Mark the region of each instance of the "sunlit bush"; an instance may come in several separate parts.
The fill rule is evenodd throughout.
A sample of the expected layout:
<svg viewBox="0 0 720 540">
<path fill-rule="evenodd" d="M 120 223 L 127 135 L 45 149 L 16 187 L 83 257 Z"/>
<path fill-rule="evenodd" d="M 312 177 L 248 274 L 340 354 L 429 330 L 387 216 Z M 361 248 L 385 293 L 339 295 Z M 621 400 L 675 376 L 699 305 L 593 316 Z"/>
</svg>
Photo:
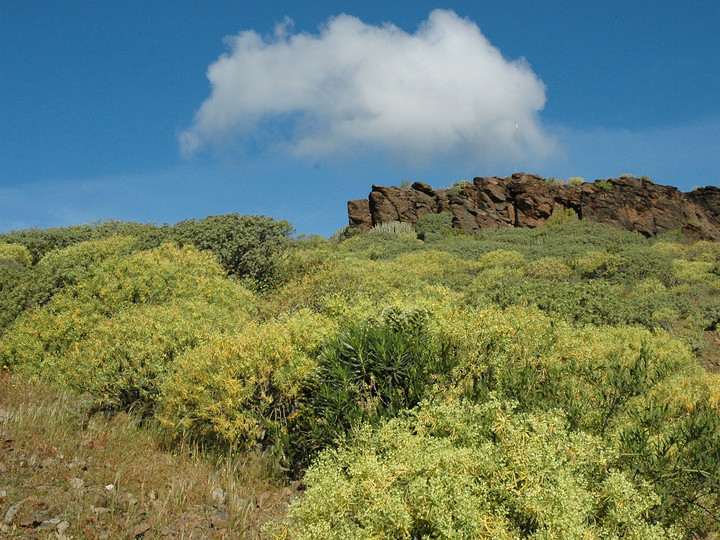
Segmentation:
<svg viewBox="0 0 720 540">
<path fill-rule="evenodd" d="M 14 244 L 0 243 L 0 264 L 7 264 L 13 262 L 25 266 L 32 264 L 32 258 L 30 253 L 25 246 L 18 244 Z"/>
<path fill-rule="evenodd" d="M 425 214 L 419 218 L 415 226 L 415 230 L 419 238 L 425 240 L 428 233 L 432 233 L 441 235 L 452 228 L 453 220 L 453 214 L 449 212 L 443 212 L 436 214 Z"/>
<path fill-rule="evenodd" d="M 601 439 L 584 433 L 568 431 L 562 416 L 554 413 L 521 414 L 513 411 L 512 403 L 490 399 L 482 404 L 462 402 L 424 406 L 374 429 L 362 428 L 337 449 L 326 451 L 307 472 L 304 481 L 308 487 L 305 496 L 291 506 L 283 522 L 273 528 L 277 538 L 288 534 L 296 539 L 415 538 L 579 538 L 583 537 L 668 538 L 675 533 L 647 519 L 647 512 L 659 503 L 659 498 L 643 481 L 611 468 L 613 453 Z"/>
<path fill-rule="evenodd" d="M 247 321 L 239 332 L 216 336 L 197 348 L 188 351 L 178 359 L 172 372 L 163 384 L 157 416 L 177 436 L 188 436 L 196 440 L 238 450 L 249 450 L 260 444 L 271 447 L 281 453 L 286 451 L 287 425 L 296 413 L 294 403 L 303 384 L 315 367 L 314 355 L 323 340 L 333 327 L 331 322 L 318 315 L 304 313 L 287 322 L 259 324 Z"/>
</svg>

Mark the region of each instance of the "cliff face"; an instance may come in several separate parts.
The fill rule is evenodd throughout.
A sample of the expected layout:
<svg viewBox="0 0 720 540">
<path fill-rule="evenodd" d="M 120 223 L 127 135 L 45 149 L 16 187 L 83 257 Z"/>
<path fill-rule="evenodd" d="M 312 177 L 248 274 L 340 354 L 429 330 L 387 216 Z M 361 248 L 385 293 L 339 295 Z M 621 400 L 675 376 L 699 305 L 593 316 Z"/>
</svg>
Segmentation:
<svg viewBox="0 0 720 540">
<path fill-rule="evenodd" d="M 516 227 L 539 227 L 556 212 L 573 209 L 579 218 L 606 223 L 621 229 L 635 230 L 647 236 L 654 236 L 670 230 L 680 229 L 687 237 L 695 239 L 720 240 L 720 189 L 716 187 L 699 188 L 689 193 L 684 193 L 671 186 L 656 185 L 649 180 L 636 178 L 611 179 L 577 186 L 553 184 L 535 175 L 516 174 L 506 178 L 491 177 L 477 178 L 460 189 L 434 189 L 422 182 L 415 182 L 410 189 L 373 185 L 369 198 L 347 202 L 350 226 L 368 230 L 378 223 L 397 221 L 415 224 L 420 217 L 429 213 L 451 212 L 454 216 L 453 225 L 471 234 L 483 228 Z"/>
</svg>

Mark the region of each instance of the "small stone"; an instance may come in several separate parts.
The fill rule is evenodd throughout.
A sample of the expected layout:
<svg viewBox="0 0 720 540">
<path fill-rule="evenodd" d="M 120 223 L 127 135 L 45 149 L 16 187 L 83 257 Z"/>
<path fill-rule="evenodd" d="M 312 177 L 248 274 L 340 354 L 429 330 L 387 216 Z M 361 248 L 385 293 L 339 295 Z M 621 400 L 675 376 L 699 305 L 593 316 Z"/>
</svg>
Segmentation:
<svg viewBox="0 0 720 540">
<path fill-rule="evenodd" d="M 14 504 L 16 505 L 11 505 L 9 509 L 6 512 L 4 517 L 3 522 L 7 524 L 11 523 L 14 518 L 14 517 L 18 510 L 19 506 L 19 504 Z"/>
<path fill-rule="evenodd" d="M 137 524 L 133 530 L 133 536 L 136 537 L 142 536 L 146 534 L 151 528 L 150 524 L 146 522 L 141 522 L 143 523 Z"/>
<path fill-rule="evenodd" d="M 119 501 L 123 503 L 125 503 L 129 506 L 133 506 L 137 504 L 139 502 L 137 498 L 133 496 L 130 492 L 126 491 L 120 496 Z"/>
<path fill-rule="evenodd" d="M 211 497 L 214 504 L 219 505 L 224 505 L 226 501 L 226 495 L 223 489 L 219 487 L 215 487 L 212 491 Z"/>
<path fill-rule="evenodd" d="M 52 458 L 49 457 L 44 459 L 39 464 L 41 468 L 47 468 L 51 466 L 55 463 L 56 460 Z"/>
<path fill-rule="evenodd" d="M 0 463 L 0 474 L 4 474 L 7 470 L 7 468 L 5 464 L 1 462 Z"/>
<path fill-rule="evenodd" d="M 216 529 L 220 529 L 227 528 L 228 526 L 229 517 L 226 511 L 221 509 L 215 511 L 211 518 L 211 523 L 212 527 Z"/>
<path fill-rule="evenodd" d="M 160 526 L 158 530 L 159 534 L 162 536 L 168 536 L 176 534 L 177 531 L 173 530 L 166 526 Z"/>
<path fill-rule="evenodd" d="M 76 477 L 75 477 L 69 480 L 70 485 L 73 489 L 78 490 L 82 489 L 85 485 L 85 481 L 83 479 Z"/>
<path fill-rule="evenodd" d="M 61 521 L 59 518 L 52 518 L 54 519 L 45 520 L 40 523 L 39 528 L 44 529 L 53 528 L 59 525 Z"/>
<path fill-rule="evenodd" d="M 65 521 L 61 521 L 57 526 L 57 532 L 61 535 L 65 533 L 70 526 L 69 522 Z"/>
<path fill-rule="evenodd" d="M 91 508 L 92 512 L 98 515 L 102 514 L 106 514 L 111 512 L 110 508 L 104 507 L 99 507 L 91 506 Z"/>
<path fill-rule="evenodd" d="M 0 488 L 0 503 L 6 503 L 8 498 L 7 491 L 8 490 L 4 488 Z"/>
<path fill-rule="evenodd" d="M 272 497 L 272 493 L 269 491 L 264 491 L 258 496 L 257 501 L 257 507 L 259 508 L 263 507 L 265 503 L 269 501 Z"/>
<path fill-rule="evenodd" d="M 36 527 L 40 524 L 47 519 L 47 514 L 40 512 L 28 512 L 23 515 L 17 520 L 17 524 L 21 527 Z"/>
</svg>

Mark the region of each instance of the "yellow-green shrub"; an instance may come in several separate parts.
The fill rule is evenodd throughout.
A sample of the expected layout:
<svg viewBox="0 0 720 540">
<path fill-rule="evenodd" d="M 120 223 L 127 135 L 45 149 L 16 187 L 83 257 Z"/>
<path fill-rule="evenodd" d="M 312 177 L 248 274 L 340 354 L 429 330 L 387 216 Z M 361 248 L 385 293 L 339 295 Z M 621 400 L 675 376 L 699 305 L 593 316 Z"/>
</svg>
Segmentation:
<svg viewBox="0 0 720 540">
<path fill-rule="evenodd" d="M 539 259 L 534 260 L 522 267 L 523 274 L 527 277 L 535 279 L 544 279 L 560 281 L 567 281 L 572 275 L 572 269 L 560 259 L 556 257 L 544 257 Z"/>
<path fill-rule="evenodd" d="M 673 264 L 675 271 L 676 280 L 681 283 L 692 283 L 707 284 L 718 280 L 718 277 L 712 273 L 714 266 L 713 262 L 699 261 L 691 261 L 680 259 L 678 260 L 673 260 Z"/>
<path fill-rule="evenodd" d="M 501 249 L 498 249 L 482 255 L 478 260 L 480 267 L 492 267 L 515 268 L 522 266 L 526 262 L 524 257 L 520 252 Z"/>
<path fill-rule="evenodd" d="M 423 406 L 376 429 L 362 428 L 337 449 L 327 451 L 311 466 L 304 479 L 308 491 L 290 507 L 282 523 L 267 528 L 278 538 L 290 536 L 299 540 L 381 538 L 632 538 L 643 539 L 672 537 L 674 533 L 645 518 L 647 512 L 660 500 L 644 483 L 610 467 L 612 453 L 599 438 L 579 432 L 569 432 L 561 416 L 550 412 L 528 415 L 513 412 L 511 403 L 491 399 L 482 404 L 460 402 Z"/>
<path fill-rule="evenodd" d="M 4 261 L 10 261 L 21 264 L 28 267 L 32 262 L 32 256 L 25 246 L 18 244 L 0 243 L 0 265 Z"/>
<path fill-rule="evenodd" d="M 288 415 L 293 415 L 294 408 L 292 400 L 297 397 L 303 383 L 315 369 L 314 356 L 321 343 L 333 330 L 333 323 L 326 318 L 306 311 L 282 321 L 260 324 L 247 320 L 239 332 L 215 337 L 199 347 L 188 351 L 179 358 L 162 386 L 157 415 L 159 421 L 176 434 L 241 450 L 253 449 L 256 444 L 278 445 L 287 434 Z"/>
<path fill-rule="evenodd" d="M 575 266 L 580 275 L 587 278 L 605 278 L 614 276 L 622 267 L 626 262 L 621 256 L 605 251 L 591 251 L 576 261 Z"/>
<path fill-rule="evenodd" d="M 76 284 L 61 291 L 44 307 L 19 318 L 0 342 L 0 361 L 8 365 L 15 364 L 26 372 L 50 376 L 78 390 L 96 392 L 97 397 L 114 405 L 125 406 L 151 398 L 155 392 L 155 374 L 160 374 L 181 350 L 195 345 L 206 336 L 236 328 L 253 307 L 253 295 L 236 282 L 226 278 L 211 254 L 188 248 L 180 249 L 167 245 L 151 251 L 109 258 Z M 152 380 L 150 389 L 140 387 L 148 378 Z M 69 249 L 84 249 L 81 245 Z"/>
</svg>

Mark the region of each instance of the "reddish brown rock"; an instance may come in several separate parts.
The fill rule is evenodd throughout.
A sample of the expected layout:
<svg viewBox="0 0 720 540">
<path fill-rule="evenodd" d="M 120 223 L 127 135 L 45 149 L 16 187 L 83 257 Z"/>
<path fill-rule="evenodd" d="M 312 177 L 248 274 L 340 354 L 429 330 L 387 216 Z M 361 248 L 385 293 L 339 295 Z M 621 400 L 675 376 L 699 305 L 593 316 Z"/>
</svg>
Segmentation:
<svg viewBox="0 0 720 540">
<path fill-rule="evenodd" d="M 720 240 L 720 189 L 716 187 L 699 188 L 689 193 L 683 193 L 671 186 L 656 185 L 650 180 L 629 177 L 573 186 L 550 182 L 538 176 L 519 173 L 506 178 L 491 177 L 475 178 L 472 182 L 450 189 L 434 189 L 425 183 L 415 182 L 410 189 L 374 185 L 368 199 L 355 200 L 348 203 L 350 226 L 368 230 L 378 223 L 400 221 L 415 224 L 424 214 L 448 211 L 454 215 L 454 226 L 473 234 L 483 228 L 516 227 L 539 227 L 557 213 L 572 209 L 578 217 L 653 236 L 672 230 L 680 230 L 688 237 L 698 239 Z"/>
<path fill-rule="evenodd" d="M 373 225 L 369 207 L 369 203 L 367 199 L 358 199 L 356 200 L 352 200 L 348 202 L 348 207 L 349 225 L 366 231 L 372 228 Z"/>
</svg>

